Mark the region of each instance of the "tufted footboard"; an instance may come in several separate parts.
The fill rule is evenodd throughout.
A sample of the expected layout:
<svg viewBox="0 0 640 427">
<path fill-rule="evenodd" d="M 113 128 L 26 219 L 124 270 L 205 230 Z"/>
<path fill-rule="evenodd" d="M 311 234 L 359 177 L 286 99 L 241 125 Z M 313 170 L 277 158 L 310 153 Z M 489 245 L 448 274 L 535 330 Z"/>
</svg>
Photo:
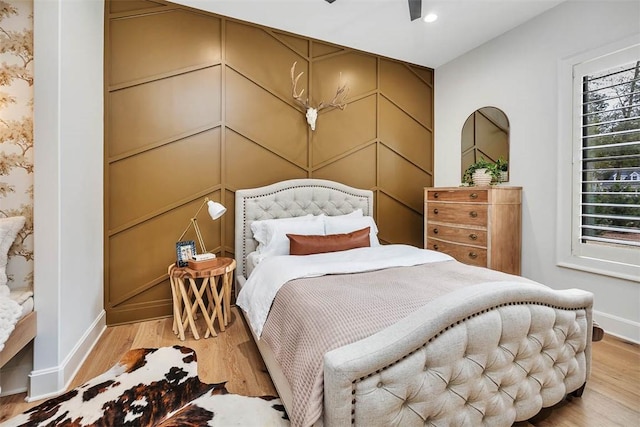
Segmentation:
<svg viewBox="0 0 640 427">
<path fill-rule="evenodd" d="M 508 426 L 536 415 L 541 409 L 559 403 L 569 392 L 580 394 L 590 372 L 593 294 L 577 289 L 557 291 L 535 284 L 486 283 L 442 296 L 401 321 L 368 338 L 326 353 L 324 363 L 324 424 L 328 426 L 378 426 L 471 425 Z"/>
</svg>

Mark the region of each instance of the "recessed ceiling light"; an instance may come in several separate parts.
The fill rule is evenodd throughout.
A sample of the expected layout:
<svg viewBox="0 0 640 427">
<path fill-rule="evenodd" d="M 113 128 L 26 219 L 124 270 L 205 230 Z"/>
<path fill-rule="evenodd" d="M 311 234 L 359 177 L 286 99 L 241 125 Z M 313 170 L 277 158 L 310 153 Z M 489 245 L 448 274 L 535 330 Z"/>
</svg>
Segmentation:
<svg viewBox="0 0 640 427">
<path fill-rule="evenodd" d="M 423 18 L 424 22 L 429 23 L 431 23 L 437 20 L 438 19 L 438 15 L 434 13 L 429 13 Z"/>
</svg>

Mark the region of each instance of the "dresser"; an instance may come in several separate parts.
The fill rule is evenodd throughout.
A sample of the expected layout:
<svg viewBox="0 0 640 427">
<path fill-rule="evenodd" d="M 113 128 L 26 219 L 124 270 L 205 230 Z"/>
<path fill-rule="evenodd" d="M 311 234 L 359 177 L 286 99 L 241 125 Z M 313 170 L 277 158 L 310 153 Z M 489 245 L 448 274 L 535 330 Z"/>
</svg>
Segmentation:
<svg viewBox="0 0 640 427">
<path fill-rule="evenodd" d="M 447 253 L 463 263 L 485 267 L 504 272 L 519 275 L 521 271 L 521 187 L 499 186 L 485 187 L 435 187 L 425 188 L 424 200 L 425 206 L 425 233 L 424 238 L 425 248 Z"/>
</svg>

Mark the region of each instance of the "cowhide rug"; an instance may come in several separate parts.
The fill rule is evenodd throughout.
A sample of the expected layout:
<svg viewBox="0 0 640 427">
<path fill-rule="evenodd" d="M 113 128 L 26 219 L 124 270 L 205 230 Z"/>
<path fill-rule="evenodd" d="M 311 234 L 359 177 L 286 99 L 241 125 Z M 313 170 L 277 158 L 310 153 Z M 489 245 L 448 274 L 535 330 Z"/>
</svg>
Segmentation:
<svg viewBox="0 0 640 427">
<path fill-rule="evenodd" d="M 289 426 L 289 421 L 280 400 L 275 397 L 251 397 L 229 394 L 224 383 L 206 384 L 200 381 L 197 375 L 197 363 L 195 351 L 187 347 L 176 346 L 172 347 L 135 349 L 130 351 L 110 370 L 79 387 L 55 398 L 50 399 L 1 424 L 2 427 L 17 426 L 156 426 Z"/>
</svg>

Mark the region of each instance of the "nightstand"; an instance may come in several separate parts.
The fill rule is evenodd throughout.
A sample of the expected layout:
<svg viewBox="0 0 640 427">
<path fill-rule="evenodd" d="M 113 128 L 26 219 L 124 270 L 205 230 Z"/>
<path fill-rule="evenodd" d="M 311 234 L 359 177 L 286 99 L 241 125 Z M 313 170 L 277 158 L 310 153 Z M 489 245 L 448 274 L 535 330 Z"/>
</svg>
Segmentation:
<svg viewBox="0 0 640 427">
<path fill-rule="evenodd" d="M 219 257 L 213 262 L 207 262 L 207 268 L 199 269 L 194 269 L 187 267 L 177 267 L 174 263 L 168 267 L 168 274 L 170 279 L 173 303 L 173 312 L 174 316 L 173 329 L 174 333 L 179 336 L 181 340 L 185 341 L 185 332 L 190 329 L 195 339 L 200 339 L 195 323 L 198 312 L 204 317 L 207 327 L 204 337 L 217 336 L 214 326 L 214 322 L 217 318 L 220 331 L 224 331 L 230 317 L 230 302 L 233 273 L 236 267 L 236 262 L 233 258 Z"/>
</svg>

